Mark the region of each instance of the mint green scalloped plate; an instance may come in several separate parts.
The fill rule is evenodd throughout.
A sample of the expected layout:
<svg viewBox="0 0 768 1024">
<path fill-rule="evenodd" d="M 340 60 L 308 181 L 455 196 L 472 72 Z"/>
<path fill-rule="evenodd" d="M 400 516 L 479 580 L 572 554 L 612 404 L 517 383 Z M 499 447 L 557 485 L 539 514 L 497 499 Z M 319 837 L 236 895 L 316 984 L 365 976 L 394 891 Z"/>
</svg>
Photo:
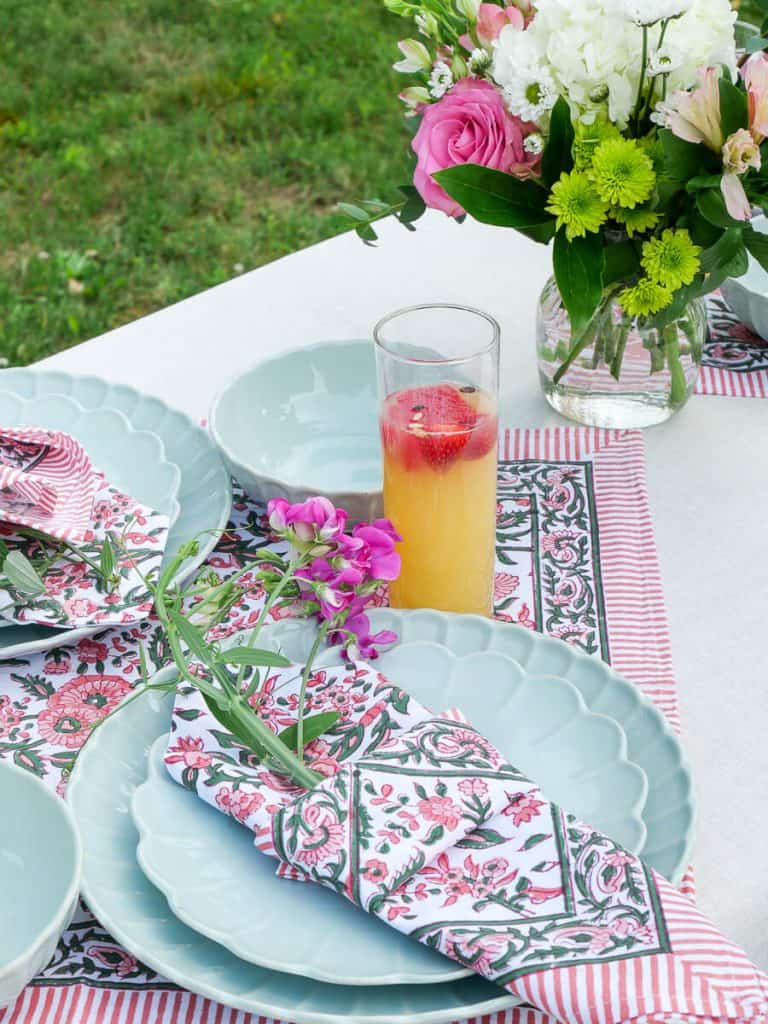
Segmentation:
<svg viewBox="0 0 768 1024">
<path fill-rule="evenodd" d="M 210 436 L 188 417 L 156 398 L 144 394 L 130 387 L 116 384 L 95 377 L 71 375 L 63 372 L 28 369 L 0 369 L 0 395 L 9 393 L 25 399 L 39 399 L 49 396 L 66 396 L 87 410 L 115 410 L 126 418 L 133 430 L 156 434 L 165 450 L 165 458 L 178 467 L 180 478 L 177 497 L 179 506 L 178 513 L 169 533 L 165 555 L 166 560 L 174 555 L 182 544 L 199 536 L 200 548 L 198 555 L 184 566 L 179 575 L 179 581 L 187 578 L 208 559 L 226 526 L 231 511 L 232 497 L 231 479 Z M 22 657 L 48 650 L 63 643 L 70 644 L 95 633 L 92 627 L 63 632 L 32 624 L 20 626 L 13 624 L 0 629 L 0 659 Z"/>
<path fill-rule="evenodd" d="M 163 751 L 155 744 L 149 758 L 149 776 L 133 795 L 132 814 L 140 835 L 137 857 L 147 877 L 159 888 L 180 920 L 250 963 L 337 984 L 362 985 L 424 984 L 454 980 L 472 973 L 367 916 L 329 890 L 276 878 L 274 862 L 255 853 L 251 834 L 171 781 L 162 761 Z M 563 677 L 526 672 L 513 658 L 492 649 L 456 654 L 449 643 L 403 642 L 392 655 L 391 679 L 419 698 L 428 686 L 445 693 L 447 704 L 428 702 L 435 712 L 457 706 L 474 722 L 489 718 L 506 723 L 499 745 L 502 753 L 543 785 L 558 790 L 561 802 L 632 851 L 640 851 L 647 837 L 642 815 L 647 795 L 646 773 L 627 760 L 625 733 L 613 719 L 588 710 L 577 689 Z M 302 624 L 310 637 L 315 631 L 310 622 Z"/>
</svg>

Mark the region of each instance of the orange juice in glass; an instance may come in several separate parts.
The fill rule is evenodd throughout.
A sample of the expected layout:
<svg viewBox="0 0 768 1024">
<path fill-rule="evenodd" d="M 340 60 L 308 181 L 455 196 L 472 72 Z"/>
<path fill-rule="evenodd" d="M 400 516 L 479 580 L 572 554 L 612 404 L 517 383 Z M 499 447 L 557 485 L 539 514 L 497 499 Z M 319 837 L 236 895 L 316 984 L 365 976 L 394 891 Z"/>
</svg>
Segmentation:
<svg viewBox="0 0 768 1024">
<path fill-rule="evenodd" d="M 495 541 L 496 477 L 497 464 L 499 327 L 492 316 L 461 306 L 427 305 L 400 310 L 381 320 L 374 330 L 380 403 L 379 418 L 383 456 L 385 513 L 404 539 L 398 547 L 403 560 L 400 576 L 391 586 L 391 605 L 403 608 L 427 608 L 491 615 Z"/>
</svg>

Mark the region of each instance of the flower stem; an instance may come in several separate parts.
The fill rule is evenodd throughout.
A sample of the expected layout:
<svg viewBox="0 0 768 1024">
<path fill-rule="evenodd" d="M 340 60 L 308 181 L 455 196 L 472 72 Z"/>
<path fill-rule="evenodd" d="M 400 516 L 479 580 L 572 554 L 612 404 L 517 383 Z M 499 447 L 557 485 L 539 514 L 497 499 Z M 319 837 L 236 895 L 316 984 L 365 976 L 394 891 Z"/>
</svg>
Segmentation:
<svg viewBox="0 0 768 1024">
<path fill-rule="evenodd" d="M 643 25 L 642 29 L 643 35 L 641 63 L 641 68 L 634 116 L 636 135 L 639 134 L 641 112 L 643 91 L 645 81 L 648 52 L 648 27 Z"/>
<path fill-rule="evenodd" d="M 590 341 L 590 336 L 588 329 L 591 324 L 591 320 L 573 343 L 571 348 L 567 356 L 558 368 L 553 377 L 553 383 L 558 385 L 562 378 L 567 372 L 578 357 L 588 345 Z"/>
<path fill-rule="evenodd" d="M 619 332 L 616 348 L 610 366 L 610 372 L 612 377 L 618 382 L 620 378 L 620 374 L 627 343 L 628 337 L 631 327 L 631 323 L 622 323 Z"/>
<path fill-rule="evenodd" d="M 684 372 L 680 358 L 679 338 L 677 324 L 673 323 L 666 325 L 663 329 L 666 355 L 671 377 L 670 394 L 670 402 L 676 406 L 681 405 L 685 402 L 688 390 Z"/>
<path fill-rule="evenodd" d="M 311 673 L 312 665 L 322 642 L 328 633 L 328 626 L 324 625 L 319 628 L 309 655 L 301 675 L 300 690 L 298 700 L 297 739 L 297 756 L 303 764 L 304 736 L 304 719 L 306 687 Z"/>
</svg>

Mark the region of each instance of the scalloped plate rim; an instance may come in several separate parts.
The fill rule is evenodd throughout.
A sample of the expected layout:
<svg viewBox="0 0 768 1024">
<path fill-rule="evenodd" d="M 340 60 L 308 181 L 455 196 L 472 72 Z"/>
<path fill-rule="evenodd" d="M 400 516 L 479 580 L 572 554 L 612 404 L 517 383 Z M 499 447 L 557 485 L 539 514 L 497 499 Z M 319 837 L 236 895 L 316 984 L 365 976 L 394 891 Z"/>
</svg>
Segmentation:
<svg viewBox="0 0 768 1024">
<path fill-rule="evenodd" d="M 111 408 L 124 415 L 131 425 L 136 425 L 135 409 L 143 402 L 162 412 L 163 416 L 182 423 L 186 433 L 194 439 L 195 447 L 211 464 L 208 473 L 214 472 L 215 476 L 208 490 L 218 502 L 215 521 L 200 540 L 198 554 L 184 565 L 176 577 L 181 584 L 200 568 L 213 552 L 230 519 L 233 499 L 231 478 L 210 435 L 186 414 L 153 395 L 145 393 L 129 385 L 111 381 L 94 375 L 69 373 L 63 370 L 41 368 L 8 368 L 0 370 L 0 393 L 8 393 L 24 398 L 45 395 L 59 395 L 71 398 L 88 410 L 83 390 L 97 388 L 105 392 L 97 406 Z M 54 633 L 36 640 L 3 645 L 0 630 L 0 660 L 43 653 L 63 643 L 71 644 L 102 631 L 103 627 L 99 626 Z M 165 446 L 167 459 L 177 465 L 181 474 L 178 503 L 183 511 L 185 477 L 183 464 L 167 447 L 174 447 L 179 435 L 174 434 L 169 440 L 159 428 L 137 426 L 141 430 L 156 433 Z M 18 382 L 28 381 L 33 395 L 26 395 L 18 390 Z M 133 404 L 127 410 L 119 403 L 129 397 Z"/>
<path fill-rule="evenodd" d="M 187 968 L 175 969 L 172 952 L 153 952 L 142 943 L 132 941 L 129 923 L 126 927 L 103 905 L 97 884 L 92 885 L 88 869 L 88 830 L 81 826 L 80 831 L 83 840 L 84 858 L 81 886 L 82 897 L 103 926 L 121 945 L 162 976 L 196 994 L 234 1008 L 298 1024 L 339 1024 L 345 1018 L 357 1024 L 444 1024 L 449 1020 L 462 1020 L 511 1009 L 520 1004 L 520 999 L 502 990 L 493 997 L 430 1010 L 388 1010 L 379 1013 L 357 1012 L 350 1019 L 341 1016 L 335 1011 L 306 1007 L 308 996 L 298 1005 L 266 1001 L 262 998 L 230 993 L 201 978 L 201 973 L 212 970 L 210 962 L 202 956 L 195 972 L 189 974 Z M 78 801 L 84 770 L 82 765 L 86 765 L 105 742 L 119 715 L 97 731 L 78 757 L 64 797 L 80 825 Z M 149 692 L 142 695 L 135 703 L 136 708 L 148 700 L 171 713 L 172 695 Z M 442 985 L 417 985 L 413 986 L 376 986 L 386 992 L 401 993 L 415 988 L 431 993 L 440 989 Z M 242 962 L 221 947 L 177 922 L 181 927 L 190 932 L 190 937 L 223 953 L 239 966 Z M 334 990 L 348 990 L 358 998 L 365 988 L 309 981 L 309 985 Z M 293 985 L 306 979 L 248 965 L 244 965 L 267 976 L 277 975 Z M 174 667 L 168 667 L 152 677 L 155 682 L 171 680 L 174 674 Z M 453 987 L 482 981 L 474 976 L 445 984 Z M 152 889 L 150 885 L 136 864 L 139 877 Z M 157 890 L 159 898 L 166 907 L 168 903 Z M 119 812 L 108 806 L 112 815 Z M 491 991 L 493 985 L 483 982 Z M 123 702 L 130 700 L 130 693 Z"/>
<path fill-rule="evenodd" d="M 257 953 L 244 941 L 235 936 L 228 936 L 204 918 L 183 899 L 189 884 L 184 888 L 159 865 L 157 854 L 153 852 L 153 843 L 165 839 L 165 834 L 157 831 L 145 817 L 146 800 L 154 793 L 165 799 L 165 790 L 158 793 L 152 755 L 150 751 L 147 778 L 135 789 L 131 802 L 131 814 L 140 837 L 137 849 L 137 858 L 142 869 L 149 879 L 162 893 L 178 918 L 191 928 L 220 944 L 242 960 L 285 973 L 298 974 L 328 983 L 354 985 L 433 984 L 457 980 L 471 975 L 471 971 L 459 968 L 445 971 L 427 979 L 405 969 L 394 969 L 378 977 L 371 975 L 344 975 L 327 968 L 323 969 L 304 960 L 274 960 L 261 951 Z M 542 673 L 525 673 L 526 683 L 545 678 L 575 700 L 575 710 L 568 720 L 568 724 L 579 718 L 583 723 L 604 722 L 618 738 L 618 751 L 601 763 L 604 771 L 613 773 L 621 766 L 631 770 L 624 773 L 625 777 L 632 778 L 637 787 L 632 804 L 622 810 L 625 819 L 637 825 L 640 835 L 633 849 L 642 849 L 647 831 L 641 815 L 647 798 L 648 786 L 645 772 L 627 758 L 627 738 L 621 726 L 611 717 L 589 709 L 577 687 L 562 676 Z M 487 652 L 518 669 L 520 664 L 507 654 L 491 650 L 458 654 L 441 644 L 430 641 L 408 641 L 397 645 L 399 649 L 434 647 L 448 654 L 455 663 Z M 459 705 L 472 718 L 473 711 L 465 705 L 474 696 L 470 693 L 455 695 Z M 296 956 L 306 957 L 309 951 L 305 946 L 297 949 Z M 510 692 L 507 706 L 518 698 Z M 200 805 L 201 821 L 207 808 Z M 180 788 L 178 796 L 184 797 Z"/>
</svg>

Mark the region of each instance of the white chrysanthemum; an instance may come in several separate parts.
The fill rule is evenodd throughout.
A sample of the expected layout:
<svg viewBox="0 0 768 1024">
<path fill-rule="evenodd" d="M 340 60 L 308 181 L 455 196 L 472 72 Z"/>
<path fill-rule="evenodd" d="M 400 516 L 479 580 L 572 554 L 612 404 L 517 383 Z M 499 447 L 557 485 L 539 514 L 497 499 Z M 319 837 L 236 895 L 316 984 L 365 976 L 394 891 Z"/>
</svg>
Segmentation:
<svg viewBox="0 0 768 1024">
<path fill-rule="evenodd" d="M 503 92 L 509 111 L 525 121 L 538 123 L 547 115 L 557 101 L 558 93 L 556 84 L 547 67 L 543 66 L 523 68 L 513 81 L 504 87 Z"/>
<path fill-rule="evenodd" d="M 651 26 L 663 20 L 679 17 L 690 10 L 693 0 L 626 0 L 625 5 L 626 16 L 637 25 L 644 26 Z"/>
<path fill-rule="evenodd" d="M 436 99 L 440 99 L 450 89 L 453 84 L 453 75 L 450 67 L 444 61 L 438 61 L 435 64 L 428 80 L 429 92 Z"/>
<path fill-rule="evenodd" d="M 507 96 L 520 94 L 520 87 L 514 84 L 519 77 L 529 82 L 533 70 L 546 69 L 554 82 L 556 93 L 566 97 L 575 115 L 587 122 L 605 112 L 623 129 L 631 116 L 639 83 L 642 29 L 627 17 L 626 0 L 538 0 L 535 18 L 523 33 L 511 26 L 503 29 L 495 46 L 493 76 Z M 668 92 L 695 84 L 697 68 L 722 63 L 735 70 L 734 15 L 728 0 L 690 0 L 688 11 L 668 24 L 664 47 L 680 53 L 680 64 L 668 77 Z M 652 60 L 655 54 L 657 29 L 649 30 Z M 661 0 L 648 0 L 649 4 L 660 5 Z M 666 0 L 668 9 L 674 0 Z"/>
</svg>

